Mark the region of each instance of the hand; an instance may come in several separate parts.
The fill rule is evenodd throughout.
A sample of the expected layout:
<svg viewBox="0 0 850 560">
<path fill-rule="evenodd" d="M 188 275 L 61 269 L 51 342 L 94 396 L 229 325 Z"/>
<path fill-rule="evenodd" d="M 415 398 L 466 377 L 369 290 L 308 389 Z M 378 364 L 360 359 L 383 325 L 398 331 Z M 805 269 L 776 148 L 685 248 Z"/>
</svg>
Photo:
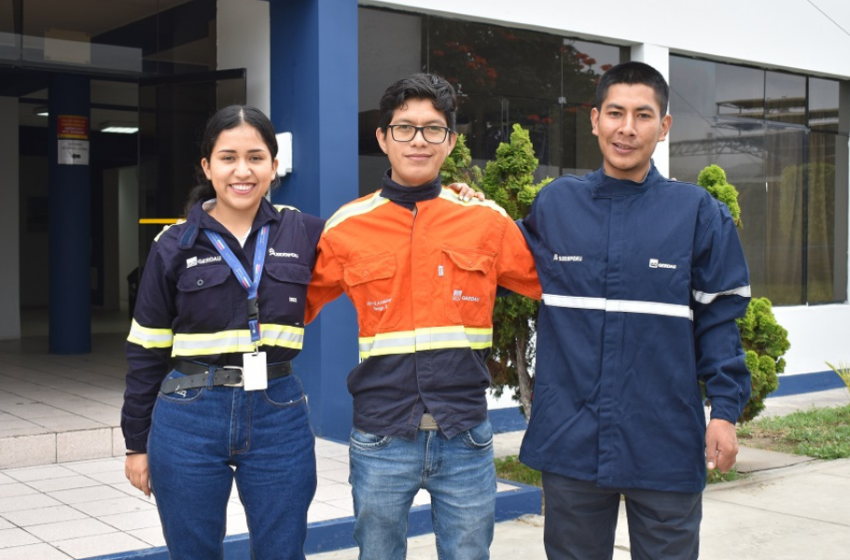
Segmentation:
<svg viewBox="0 0 850 560">
<path fill-rule="evenodd" d="M 710 420 L 706 432 L 706 446 L 705 451 L 707 466 L 709 470 L 716 468 L 722 473 L 728 472 L 735 464 L 738 451 L 738 445 L 735 424 L 729 422 L 721 419 L 716 418 Z"/>
<path fill-rule="evenodd" d="M 461 200 L 468 202 L 473 196 L 480 201 L 486 200 L 484 193 L 476 191 L 464 183 L 453 183 L 448 187 L 456 192 Z"/>
<path fill-rule="evenodd" d="M 148 457 L 146 453 L 129 454 L 125 460 L 125 474 L 127 478 L 132 485 L 140 490 L 149 498 L 151 494 L 148 463 Z"/>
</svg>

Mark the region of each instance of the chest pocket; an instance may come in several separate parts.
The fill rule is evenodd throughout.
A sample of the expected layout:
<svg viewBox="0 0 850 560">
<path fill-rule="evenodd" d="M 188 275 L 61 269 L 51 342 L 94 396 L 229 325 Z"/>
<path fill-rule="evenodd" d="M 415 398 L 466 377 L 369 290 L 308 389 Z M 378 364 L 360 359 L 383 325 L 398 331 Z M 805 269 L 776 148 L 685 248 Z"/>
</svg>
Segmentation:
<svg viewBox="0 0 850 560">
<path fill-rule="evenodd" d="M 267 261 L 264 268 L 264 274 L 259 287 L 260 299 L 260 310 L 261 322 L 299 326 L 303 326 L 307 286 L 311 280 L 312 274 L 310 268 L 300 263 L 271 263 Z"/>
<path fill-rule="evenodd" d="M 239 287 L 224 285 L 232 273 L 228 265 L 218 265 L 201 266 L 190 268 L 181 274 L 177 282 L 176 306 L 182 322 L 189 332 L 216 332 L 225 328 L 233 312 L 233 291 Z"/>
<path fill-rule="evenodd" d="M 365 257 L 357 260 L 344 267 L 343 273 L 348 295 L 354 303 L 357 310 L 361 336 L 368 336 L 376 333 L 379 327 L 383 330 L 389 330 L 399 322 L 399 313 L 389 312 L 393 305 L 394 284 L 397 271 L 396 256 L 392 253 L 382 253 L 382 254 Z"/>
<path fill-rule="evenodd" d="M 445 289 L 444 294 L 447 317 L 453 324 L 488 327 L 492 324 L 492 315 L 496 286 L 495 280 L 491 279 L 491 272 L 495 263 L 495 254 L 477 250 L 443 247 L 442 269 L 445 280 Z"/>
</svg>

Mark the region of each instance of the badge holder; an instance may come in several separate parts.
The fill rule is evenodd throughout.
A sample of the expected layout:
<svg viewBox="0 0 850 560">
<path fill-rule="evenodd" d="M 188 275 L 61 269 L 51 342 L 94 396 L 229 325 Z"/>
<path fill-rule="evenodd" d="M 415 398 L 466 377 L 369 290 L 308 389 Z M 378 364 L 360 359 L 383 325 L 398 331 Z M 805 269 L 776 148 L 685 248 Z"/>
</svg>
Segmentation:
<svg viewBox="0 0 850 560">
<path fill-rule="evenodd" d="M 248 305 L 249 320 L 248 322 L 252 340 L 255 346 L 255 352 L 243 354 L 243 387 L 244 391 L 263 390 L 267 389 L 268 385 L 267 364 L 266 353 L 258 350 L 260 337 L 259 316 L 259 312 L 256 298 L 249 298 Z"/>
</svg>

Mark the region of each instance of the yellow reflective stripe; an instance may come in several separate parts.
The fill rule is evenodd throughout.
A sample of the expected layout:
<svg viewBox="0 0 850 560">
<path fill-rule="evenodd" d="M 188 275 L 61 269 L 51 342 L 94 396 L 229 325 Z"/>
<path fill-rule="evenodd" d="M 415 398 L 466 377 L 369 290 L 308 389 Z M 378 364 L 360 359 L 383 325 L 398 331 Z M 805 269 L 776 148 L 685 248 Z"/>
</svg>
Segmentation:
<svg viewBox="0 0 850 560">
<path fill-rule="evenodd" d="M 162 230 L 155 237 L 154 242 L 158 242 L 160 237 L 171 227 L 174 225 L 181 224 L 179 223 L 183 223 L 186 221 L 183 219 L 178 219 L 175 223 L 167 225 L 164 226 Z"/>
<path fill-rule="evenodd" d="M 461 326 L 422 328 L 413 331 L 405 331 L 385 333 L 380 333 L 374 337 L 360 337 L 359 345 L 361 360 L 372 356 L 412 353 L 423 351 L 459 348 L 484 349 L 492 347 L 492 328 L 468 328 Z"/>
<path fill-rule="evenodd" d="M 499 213 L 504 217 L 508 217 L 506 211 L 501 206 L 490 200 L 481 201 L 474 197 L 472 197 L 470 201 L 466 202 L 460 199 L 459 195 L 449 188 L 443 188 L 440 195 L 440 198 L 453 203 L 463 206 L 483 206 L 491 209 Z"/>
<path fill-rule="evenodd" d="M 173 333 L 171 329 L 158 329 L 143 327 L 133 319 L 131 325 L 131 329 L 127 339 L 128 341 L 139 345 L 145 348 L 167 348 L 172 346 L 173 338 Z"/>
<path fill-rule="evenodd" d="M 197 356 L 230 353 L 249 352 L 254 351 L 254 344 L 251 340 L 249 329 L 240 329 L 210 333 L 178 333 L 174 335 L 172 356 Z M 303 345 L 304 328 L 272 324 L 261 324 L 261 335 L 260 346 L 282 347 L 300 350 Z"/>
<path fill-rule="evenodd" d="M 381 196 L 378 191 L 368 198 L 358 202 L 354 202 L 346 205 L 341 208 L 329 218 L 324 227 L 324 232 L 328 231 L 334 227 L 340 224 L 347 219 L 355 216 L 367 213 L 389 202 L 389 200 Z"/>
<path fill-rule="evenodd" d="M 303 346 L 304 332 L 303 328 L 285 325 L 265 324 L 261 324 L 261 345 L 291 348 L 300 350 Z"/>
</svg>

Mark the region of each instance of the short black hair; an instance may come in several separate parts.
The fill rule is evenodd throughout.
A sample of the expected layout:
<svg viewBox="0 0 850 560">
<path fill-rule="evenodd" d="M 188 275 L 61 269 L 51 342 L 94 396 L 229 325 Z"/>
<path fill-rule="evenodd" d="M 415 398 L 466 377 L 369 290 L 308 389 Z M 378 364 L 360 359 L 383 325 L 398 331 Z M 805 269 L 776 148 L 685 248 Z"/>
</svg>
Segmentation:
<svg viewBox="0 0 850 560">
<path fill-rule="evenodd" d="M 457 98 L 454 89 L 448 81 L 434 74 L 417 73 L 397 81 L 387 88 L 380 101 L 378 126 L 385 134 L 396 110 L 404 106 L 409 99 L 427 99 L 431 101 L 435 109 L 444 113 L 448 128 L 454 131 L 456 122 L 457 104 Z"/>
<path fill-rule="evenodd" d="M 632 85 L 642 84 L 650 87 L 654 90 L 656 99 L 660 108 L 660 116 L 666 116 L 669 99 L 669 86 L 661 73 L 651 66 L 641 62 L 630 61 L 616 65 L 604 73 L 597 86 L 596 95 L 596 108 L 600 110 L 611 86 L 622 83 Z"/>
</svg>

